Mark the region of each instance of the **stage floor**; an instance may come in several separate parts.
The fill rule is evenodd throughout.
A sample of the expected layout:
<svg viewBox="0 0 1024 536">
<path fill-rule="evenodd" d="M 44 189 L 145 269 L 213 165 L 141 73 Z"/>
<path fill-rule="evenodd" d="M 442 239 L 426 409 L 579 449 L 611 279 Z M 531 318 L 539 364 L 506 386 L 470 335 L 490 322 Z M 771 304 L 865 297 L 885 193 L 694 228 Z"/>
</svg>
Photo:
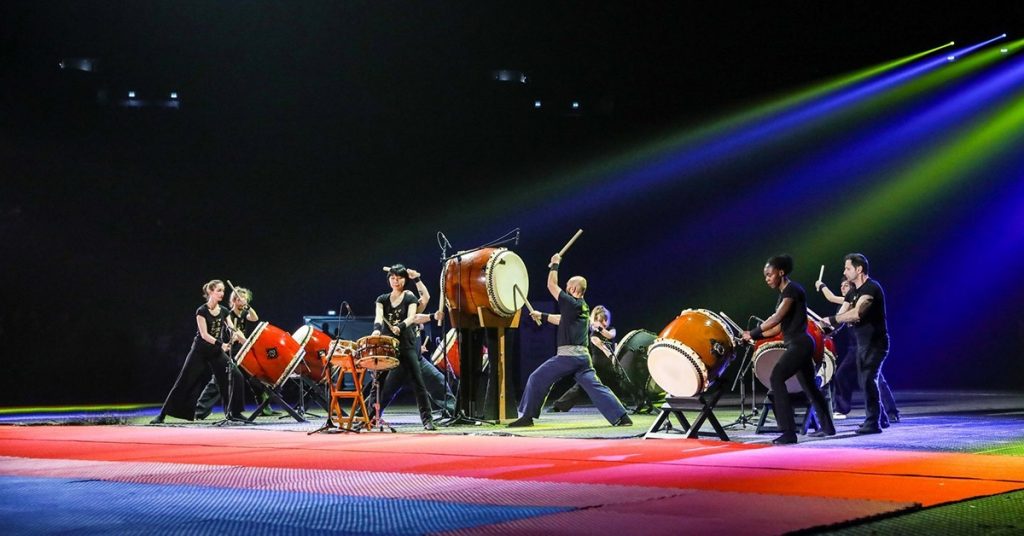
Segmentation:
<svg viewBox="0 0 1024 536">
<path fill-rule="evenodd" d="M 361 534 L 480 533 L 576 534 L 590 532 L 675 534 L 724 529 L 729 534 L 777 534 L 800 530 L 854 532 L 885 523 L 934 519 L 934 513 L 967 500 L 990 496 L 1003 499 L 994 515 L 1010 533 L 1024 526 L 1024 472 L 1024 395 L 1009 393 L 955 392 L 900 392 L 901 421 L 877 436 L 855 436 L 856 414 L 838 423 L 840 435 L 784 447 L 770 446 L 771 434 L 754 434 L 752 426 L 729 428 L 730 440 L 640 439 L 653 416 L 636 416 L 633 428 L 610 428 L 592 408 L 545 415 L 533 429 L 513 429 L 487 424 L 448 427 L 433 433 L 423 432 L 412 408 L 392 408 L 389 416 L 399 433 L 313 434 L 323 419 L 301 422 L 262 416 L 255 425 L 213 426 L 214 421 L 143 426 L 155 410 L 116 412 L 4 412 L 0 436 L 0 519 L 7 533 L 184 533 L 357 533 Z M 724 424 L 737 418 L 737 399 L 728 399 L 715 411 Z M 78 426 L 29 426 L 40 423 L 74 423 Z M 992 527 L 992 519 L 981 519 L 978 525 Z"/>
</svg>

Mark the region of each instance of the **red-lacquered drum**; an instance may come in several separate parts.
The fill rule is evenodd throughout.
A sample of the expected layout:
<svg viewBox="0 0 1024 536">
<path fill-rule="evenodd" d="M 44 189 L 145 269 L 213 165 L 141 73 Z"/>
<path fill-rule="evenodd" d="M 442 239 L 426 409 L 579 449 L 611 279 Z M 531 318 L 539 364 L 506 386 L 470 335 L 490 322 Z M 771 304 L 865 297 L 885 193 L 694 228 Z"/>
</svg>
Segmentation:
<svg viewBox="0 0 1024 536">
<path fill-rule="evenodd" d="M 356 362 L 357 366 L 370 370 L 388 370 L 399 366 L 398 351 L 399 343 L 397 338 L 382 335 L 380 336 L 368 336 L 357 339 Z"/>
<path fill-rule="evenodd" d="M 476 319 L 480 308 L 502 317 L 511 317 L 524 305 L 523 298 L 529 294 L 529 279 L 525 264 L 517 254 L 505 248 L 484 248 L 449 260 L 442 271 L 441 277 L 445 290 L 446 305 L 451 314 L 453 325 L 460 327 L 464 318 Z"/>
<path fill-rule="evenodd" d="M 771 373 L 784 352 L 785 348 L 782 334 L 780 333 L 774 336 L 756 341 L 753 357 L 753 366 L 754 374 L 763 385 L 770 388 L 770 381 Z M 829 339 L 825 339 L 823 332 L 816 322 L 808 318 L 808 332 L 814 341 L 815 347 L 813 355 L 815 370 L 820 371 L 821 366 L 830 366 L 830 372 L 822 385 L 828 384 L 835 369 L 835 352 L 834 343 Z M 802 390 L 795 375 L 786 380 L 787 392 L 796 393 Z M 822 365 L 826 359 L 826 353 L 831 354 L 830 365 Z M 831 352 L 826 351 L 831 345 Z"/>
<path fill-rule="evenodd" d="M 434 365 L 443 372 L 446 366 L 445 359 L 447 355 L 447 361 L 455 377 L 460 377 L 461 371 L 459 348 L 457 343 L 456 330 L 451 328 L 446 335 L 443 346 L 439 346 L 435 348 L 432 354 L 431 360 Z"/>
<path fill-rule="evenodd" d="M 657 340 L 648 347 L 648 367 L 652 378 L 673 397 L 693 397 L 705 392 L 719 377 L 735 356 L 734 331 L 717 313 L 701 309 L 685 310 L 662 330 Z"/>
<path fill-rule="evenodd" d="M 302 346 L 289 333 L 266 322 L 260 322 L 249 336 L 235 357 L 235 363 L 253 377 L 276 388 L 280 386 L 302 360 Z"/>
<path fill-rule="evenodd" d="M 298 368 L 297 373 L 316 382 L 320 382 L 326 379 L 325 370 L 326 358 L 331 346 L 332 340 L 327 334 L 317 328 L 310 325 L 303 325 L 291 335 L 305 351 L 303 355 L 303 365 Z"/>
</svg>

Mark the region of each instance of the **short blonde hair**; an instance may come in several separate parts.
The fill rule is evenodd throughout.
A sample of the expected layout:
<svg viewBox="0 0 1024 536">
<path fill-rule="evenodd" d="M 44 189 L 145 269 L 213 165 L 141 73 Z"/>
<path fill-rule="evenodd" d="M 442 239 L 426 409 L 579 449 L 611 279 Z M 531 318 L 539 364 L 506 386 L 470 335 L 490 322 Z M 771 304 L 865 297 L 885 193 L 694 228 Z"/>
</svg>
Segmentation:
<svg viewBox="0 0 1024 536">
<path fill-rule="evenodd" d="M 247 302 L 250 303 L 252 302 L 253 295 L 252 291 L 245 287 L 234 287 L 233 289 L 232 298 L 237 295 L 244 295 Z"/>
</svg>

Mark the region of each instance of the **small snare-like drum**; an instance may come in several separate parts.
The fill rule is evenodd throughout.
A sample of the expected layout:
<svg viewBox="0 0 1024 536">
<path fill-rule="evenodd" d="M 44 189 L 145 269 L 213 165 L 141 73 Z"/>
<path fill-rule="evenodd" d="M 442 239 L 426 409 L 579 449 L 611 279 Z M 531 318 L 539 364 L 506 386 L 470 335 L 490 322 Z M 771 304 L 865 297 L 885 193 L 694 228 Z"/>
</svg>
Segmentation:
<svg viewBox="0 0 1024 536">
<path fill-rule="evenodd" d="M 445 369 L 445 358 L 447 355 L 447 360 L 455 377 L 460 377 L 460 359 L 459 348 L 457 342 L 456 329 L 450 329 L 445 337 L 444 346 L 439 346 L 434 349 L 431 358 L 432 363 L 443 372 Z"/>
<path fill-rule="evenodd" d="M 735 356 L 735 333 L 718 314 L 704 309 L 689 309 L 684 311 L 662 330 L 658 338 L 648 349 L 648 367 L 653 380 L 671 395 L 679 397 L 693 397 L 705 392 L 719 377 Z"/>
<path fill-rule="evenodd" d="M 529 294 L 529 283 L 528 272 L 522 259 L 515 253 L 505 248 L 484 248 L 449 260 L 442 269 L 441 279 L 444 285 L 446 304 L 452 315 L 453 323 L 456 327 L 460 327 L 460 321 L 466 316 L 477 318 L 478 310 L 482 308 L 502 317 L 511 317 L 524 305 L 523 298 Z"/>
<path fill-rule="evenodd" d="M 770 389 L 770 382 L 771 374 L 785 350 L 782 333 L 771 337 L 755 341 L 755 348 L 752 360 L 754 373 L 762 384 Z M 808 319 L 808 332 L 811 336 L 815 345 L 813 356 L 815 370 L 819 371 L 825 359 L 827 345 L 821 328 L 813 320 Z M 795 375 L 785 380 L 788 393 L 799 393 L 802 389 Z M 825 381 L 821 385 L 827 384 L 835 370 L 835 358 L 834 345 L 829 338 L 832 347 L 830 365 L 830 371 L 827 378 L 821 378 Z"/>
<path fill-rule="evenodd" d="M 627 333 L 616 347 L 615 357 L 628 381 L 627 388 L 639 405 L 642 401 L 654 401 L 660 399 L 664 396 L 664 391 L 654 381 L 650 374 L 648 366 L 648 350 L 657 338 L 655 334 L 646 330 L 638 329 Z"/>
<path fill-rule="evenodd" d="M 260 322 L 249 336 L 235 357 L 236 364 L 251 376 L 276 388 L 282 384 L 302 360 L 302 346 L 289 333 L 266 322 Z"/>
<path fill-rule="evenodd" d="M 325 333 L 319 329 L 310 325 L 303 325 L 291 335 L 305 350 L 303 358 L 304 366 L 299 367 L 298 373 L 316 382 L 322 382 L 325 378 L 325 359 L 332 343 L 332 339 Z"/>
<path fill-rule="evenodd" d="M 398 351 L 399 343 L 397 338 L 381 335 L 379 336 L 368 336 L 358 339 L 355 356 L 357 366 L 370 370 L 383 371 L 399 367 Z"/>
</svg>

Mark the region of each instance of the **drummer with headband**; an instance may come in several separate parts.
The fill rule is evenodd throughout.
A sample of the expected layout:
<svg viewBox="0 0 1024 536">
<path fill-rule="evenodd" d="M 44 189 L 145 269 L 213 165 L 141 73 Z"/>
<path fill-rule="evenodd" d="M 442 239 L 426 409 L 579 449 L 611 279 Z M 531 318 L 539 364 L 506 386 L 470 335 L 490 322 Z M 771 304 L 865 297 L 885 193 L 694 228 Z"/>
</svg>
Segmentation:
<svg viewBox="0 0 1024 536">
<path fill-rule="evenodd" d="M 407 375 L 411 378 L 418 408 L 424 428 L 428 430 L 437 430 L 432 420 L 429 400 L 419 363 L 419 349 L 418 336 L 414 325 L 416 321 L 419 304 L 419 300 L 411 291 L 405 290 L 407 281 L 412 281 L 422 296 L 426 293 L 426 285 L 419 280 L 419 273 L 413 270 L 408 270 L 403 264 L 395 264 L 388 269 L 388 280 L 392 290 L 378 297 L 376 304 L 373 336 L 379 336 L 387 328 L 387 334 L 396 337 L 399 342 L 398 352 L 399 368 L 404 368 L 404 373 L 395 378 L 405 380 L 402 376 Z M 369 402 L 367 407 L 373 407 Z"/>
<path fill-rule="evenodd" d="M 565 291 L 558 286 L 558 272 L 561 255 L 557 253 L 552 256 L 547 283 L 548 290 L 557 301 L 559 314 L 553 314 L 531 311 L 531 317 L 557 325 L 557 354 L 546 361 L 530 375 L 520 407 L 520 418 L 510 423 L 508 427 L 528 427 L 534 424 L 533 419 L 540 417 L 540 410 L 552 386 L 560 379 L 572 375 L 605 418 L 614 426 L 628 426 L 633 424 L 624 407 L 611 390 L 600 382 L 592 365 L 588 346 L 589 320 L 589 306 L 583 298 L 587 288 L 587 280 L 579 275 L 569 278 Z"/>
</svg>

